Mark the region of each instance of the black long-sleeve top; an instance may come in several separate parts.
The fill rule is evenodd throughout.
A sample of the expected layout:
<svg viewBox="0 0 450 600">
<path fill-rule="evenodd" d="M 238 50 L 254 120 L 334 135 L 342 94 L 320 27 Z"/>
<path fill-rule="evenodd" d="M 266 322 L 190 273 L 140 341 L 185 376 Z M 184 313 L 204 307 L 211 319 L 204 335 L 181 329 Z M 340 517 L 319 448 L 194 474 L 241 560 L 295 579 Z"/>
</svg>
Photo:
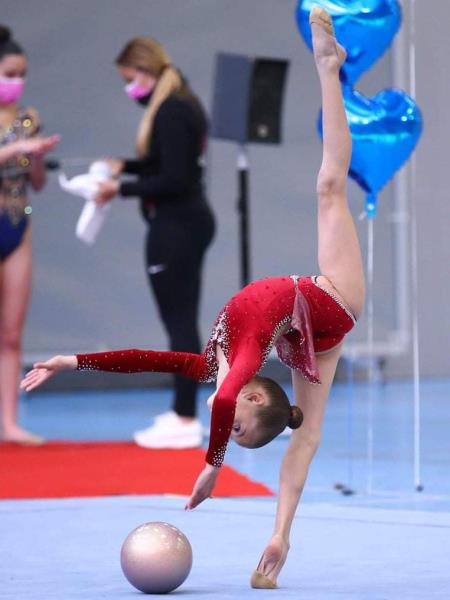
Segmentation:
<svg viewBox="0 0 450 600">
<path fill-rule="evenodd" d="M 184 97 L 172 95 L 163 102 L 156 113 L 147 156 L 139 160 L 125 160 L 124 165 L 124 172 L 137 175 L 137 179 L 121 182 L 120 193 L 124 198 L 140 196 L 143 215 L 147 218 L 152 214 L 180 212 L 195 210 L 208 210 L 203 190 L 201 158 L 205 149 L 207 130 L 207 122 L 201 106 L 195 98 L 190 96 Z"/>
</svg>

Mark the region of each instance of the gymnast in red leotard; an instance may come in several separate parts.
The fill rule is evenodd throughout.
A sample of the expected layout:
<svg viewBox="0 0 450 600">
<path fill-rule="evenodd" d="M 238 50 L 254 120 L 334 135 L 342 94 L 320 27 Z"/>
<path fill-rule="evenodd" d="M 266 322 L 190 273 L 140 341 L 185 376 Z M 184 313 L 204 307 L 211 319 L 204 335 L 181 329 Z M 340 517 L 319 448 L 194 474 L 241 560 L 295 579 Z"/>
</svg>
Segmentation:
<svg viewBox="0 0 450 600">
<path fill-rule="evenodd" d="M 216 393 L 207 401 L 212 409 L 210 441 L 205 466 L 194 486 L 187 508 L 193 508 L 212 494 L 230 436 L 242 446 L 253 448 L 267 444 L 288 425 L 294 429 L 280 471 L 280 487 L 274 532 L 251 580 L 252 587 L 273 588 L 287 555 L 291 525 L 306 479 L 309 466 L 318 447 L 327 397 L 332 383 L 344 336 L 355 324 L 364 304 L 364 278 L 359 243 L 346 198 L 347 176 L 351 152 L 351 140 L 345 114 L 339 77 L 340 66 L 345 59 L 345 51 L 335 40 L 330 16 L 322 8 L 314 8 L 310 16 L 315 60 L 321 86 L 323 115 L 323 156 L 317 182 L 318 212 L 318 258 L 321 275 L 313 277 L 271 277 L 253 282 L 231 298 L 219 314 L 204 352 L 199 354 L 134 349 L 56 357 L 33 366 L 20 385 L 28 392 L 62 369 L 92 369 L 127 373 L 147 371 L 179 373 L 201 381 L 217 381 Z M 273 346 L 281 361 L 292 370 L 295 405 L 291 406 L 282 388 L 272 380 L 257 375 Z"/>
</svg>

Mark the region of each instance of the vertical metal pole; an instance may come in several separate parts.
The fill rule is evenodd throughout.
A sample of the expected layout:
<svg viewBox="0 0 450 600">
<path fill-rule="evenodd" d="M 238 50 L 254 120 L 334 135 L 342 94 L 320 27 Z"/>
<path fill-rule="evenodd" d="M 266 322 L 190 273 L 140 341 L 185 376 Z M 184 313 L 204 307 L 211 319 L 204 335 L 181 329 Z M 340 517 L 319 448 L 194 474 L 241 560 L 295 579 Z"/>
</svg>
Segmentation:
<svg viewBox="0 0 450 600">
<path fill-rule="evenodd" d="M 409 204 L 411 196 L 410 163 L 408 162 L 396 175 L 393 180 L 394 211 L 391 216 L 394 230 L 394 253 L 395 277 L 394 277 L 396 329 L 397 340 L 403 352 L 409 351 L 411 340 L 410 255 L 409 222 Z M 392 69 L 393 83 L 396 88 L 408 90 L 409 86 L 408 29 L 405 24 L 398 33 L 393 43 L 392 60 Z M 405 16 L 404 24 L 408 18 Z"/>
<path fill-rule="evenodd" d="M 352 357 L 348 358 L 347 375 L 347 387 L 348 391 L 347 406 L 347 450 L 348 454 L 347 465 L 347 476 L 348 488 L 352 489 L 353 481 L 353 407 L 354 385 L 354 361 Z"/>
<path fill-rule="evenodd" d="M 394 181 L 396 208 L 395 216 L 397 269 L 396 275 L 397 319 L 400 334 L 407 327 L 408 334 L 404 341 L 408 346 L 411 333 L 413 360 L 413 483 L 416 490 L 420 492 L 423 488 L 421 481 L 421 405 L 418 316 L 417 229 L 417 219 L 415 201 L 416 160 L 414 152 L 407 164 L 400 172 Z M 403 0 L 405 26 L 401 29 L 394 42 L 393 61 L 393 78 L 395 86 L 401 89 L 406 89 L 411 97 L 416 98 L 415 8 L 415 0 Z M 408 306 L 408 292 L 410 297 Z"/>
<path fill-rule="evenodd" d="M 367 493 L 370 495 L 373 489 L 373 470 L 374 448 L 374 431 L 373 424 L 374 402 L 374 387 L 375 383 L 374 368 L 374 217 L 367 217 L 368 226 L 367 267 L 367 311 L 368 333 L 368 390 L 367 413 Z"/>
<path fill-rule="evenodd" d="M 353 480 L 353 458 L 352 454 L 353 446 L 353 414 L 354 374 L 353 370 L 354 366 L 354 356 L 347 356 L 347 456 L 347 483 L 336 482 L 333 488 L 347 496 L 355 494 L 357 492 L 352 488 Z"/>
<path fill-rule="evenodd" d="M 241 279 L 241 286 L 243 287 L 249 283 L 250 279 L 250 265 L 249 250 L 250 246 L 249 223 L 249 196 L 248 192 L 249 186 L 249 165 L 246 147 L 242 144 L 239 148 L 237 161 L 238 179 L 239 192 L 238 203 L 240 238 Z"/>
<path fill-rule="evenodd" d="M 414 401 L 414 484 L 416 491 L 423 491 L 423 486 L 421 479 L 421 408 L 420 375 L 419 331 L 418 322 L 418 266 L 417 243 L 417 214 L 415 193 L 416 187 L 416 157 L 414 152 L 411 158 L 411 197 L 410 201 L 411 221 L 411 270 L 412 292 L 412 323 L 413 357 Z M 409 10 L 409 63 L 410 85 L 410 94 L 414 99 L 416 96 L 416 67 L 415 44 L 415 0 L 410 0 Z"/>
</svg>

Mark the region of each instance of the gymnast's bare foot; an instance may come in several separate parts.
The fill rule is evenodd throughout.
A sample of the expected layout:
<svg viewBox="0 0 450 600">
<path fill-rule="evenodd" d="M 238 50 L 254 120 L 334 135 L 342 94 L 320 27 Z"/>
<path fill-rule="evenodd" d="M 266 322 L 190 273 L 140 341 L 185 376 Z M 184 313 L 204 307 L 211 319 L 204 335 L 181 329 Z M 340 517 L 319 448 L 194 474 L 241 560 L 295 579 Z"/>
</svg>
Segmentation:
<svg viewBox="0 0 450 600">
<path fill-rule="evenodd" d="M 318 69 L 339 70 L 346 58 L 346 50 L 335 39 L 332 20 L 329 14 L 321 7 L 314 7 L 310 14 L 310 19 L 314 57 Z"/>
<path fill-rule="evenodd" d="M 17 425 L 12 425 L 11 427 L 5 428 L 0 435 L 0 442 L 7 443 L 15 443 L 21 445 L 41 445 L 46 442 L 42 437 L 32 433 L 22 428 Z"/>
</svg>

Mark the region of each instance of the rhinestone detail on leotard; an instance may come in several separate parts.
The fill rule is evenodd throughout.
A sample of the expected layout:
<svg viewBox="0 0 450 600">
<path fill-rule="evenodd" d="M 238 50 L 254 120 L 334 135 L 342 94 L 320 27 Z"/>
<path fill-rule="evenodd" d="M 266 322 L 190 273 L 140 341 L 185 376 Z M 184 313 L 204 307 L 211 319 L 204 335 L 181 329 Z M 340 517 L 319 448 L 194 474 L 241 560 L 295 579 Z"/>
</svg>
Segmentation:
<svg viewBox="0 0 450 600">
<path fill-rule="evenodd" d="M 26 194 L 31 166 L 31 161 L 28 156 L 21 154 L 10 159 L 2 164 L 0 170 L 0 213 L 6 213 L 13 225 L 17 225 L 24 217 L 27 204 L 27 198 Z M 38 129 L 31 115 L 26 111 L 21 109 L 12 124 L 6 127 L 0 125 L 0 147 L 5 146 L 20 139 L 27 139 L 35 135 Z"/>
<path fill-rule="evenodd" d="M 216 346 L 218 343 L 228 361 L 231 348 L 227 313 L 225 308 L 219 316 L 213 330 L 207 346 L 205 355 L 208 368 L 208 379 L 203 380 L 206 382 L 214 381 L 217 376 L 218 366 L 216 355 Z M 261 354 L 261 368 L 264 366 L 268 359 L 275 342 L 285 327 L 291 323 L 291 315 L 288 315 L 277 323 L 274 328 L 270 339 L 267 343 Z"/>
<path fill-rule="evenodd" d="M 311 277 L 311 281 L 320 289 L 327 294 L 343 309 L 353 322 L 355 325 L 357 321 L 355 317 L 349 309 L 343 302 L 339 297 L 330 290 L 320 284 L 317 280 L 317 275 Z"/>
</svg>

